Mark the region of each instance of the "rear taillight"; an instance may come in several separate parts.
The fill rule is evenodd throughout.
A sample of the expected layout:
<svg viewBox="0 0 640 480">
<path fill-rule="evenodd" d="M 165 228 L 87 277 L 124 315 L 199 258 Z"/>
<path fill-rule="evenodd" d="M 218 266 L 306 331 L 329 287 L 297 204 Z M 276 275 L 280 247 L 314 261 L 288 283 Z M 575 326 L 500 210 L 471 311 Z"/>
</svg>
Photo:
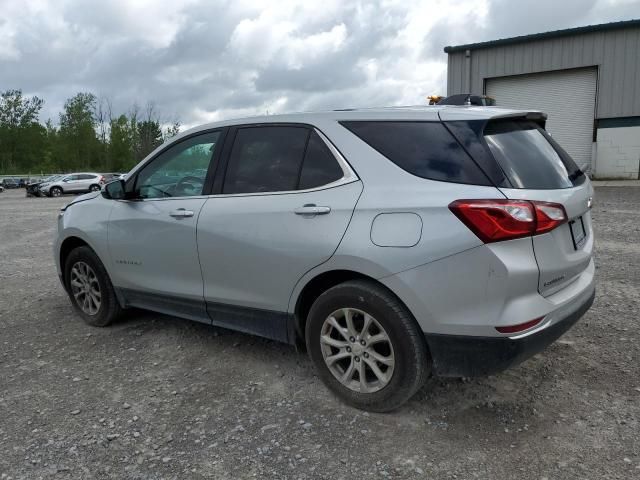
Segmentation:
<svg viewBox="0 0 640 480">
<path fill-rule="evenodd" d="M 533 204 L 536 211 L 536 234 L 540 234 L 545 233 L 554 229 L 558 226 L 567 221 L 567 217 L 563 206 L 558 204 L 546 202 L 538 202 L 534 201 Z"/>
<path fill-rule="evenodd" d="M 561 224 L 567 221 L 566 213 L 562 205 L 553 203 L 521 200 L 488 200 L 482 199 L 480 200 L 456 200 L 449 205 L 450 210 L 485 243 L 489 243 L 525 237 L 549 232 Z"/>
<path fill-rule="evenodd" d="M 105 182 L 105 178 L 104 176 L 100 176 L 99 180 L 99 184 L 100 183 L 104 184 Z"/>
</svg>

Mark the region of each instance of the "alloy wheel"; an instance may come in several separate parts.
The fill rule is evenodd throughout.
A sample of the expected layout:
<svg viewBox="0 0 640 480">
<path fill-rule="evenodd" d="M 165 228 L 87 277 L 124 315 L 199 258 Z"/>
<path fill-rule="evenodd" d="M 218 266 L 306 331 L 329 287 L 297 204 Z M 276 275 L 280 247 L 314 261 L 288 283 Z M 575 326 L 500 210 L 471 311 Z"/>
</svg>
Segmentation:
<svg viewBox="0 0 640 480">
<path fill-rule="evenodd" d="M 101 304 L 101 292 L 99 283 L 96 275 L 92 268 L 86 262 L 75 262 L 71 269 L 70 285 L 72 293 L 77 305 L 81 308 L 83 312 L 91 316 L 95 315 L 99 312 Z"/>
<path fill-rule="evenodd" d="M 342 308 L 331 313 L 325 320 L 322 327 L 320 341 L 322 354 L 326 365 L 337 380 L 343 385 L 353 391 L 361 393 L 371 393 L 381 390 L 390 382 L 394 371 L 395 361 L 393 346 L 388 334 L 377 320 L 362 310 L 350 308 Z"/>
</svg>

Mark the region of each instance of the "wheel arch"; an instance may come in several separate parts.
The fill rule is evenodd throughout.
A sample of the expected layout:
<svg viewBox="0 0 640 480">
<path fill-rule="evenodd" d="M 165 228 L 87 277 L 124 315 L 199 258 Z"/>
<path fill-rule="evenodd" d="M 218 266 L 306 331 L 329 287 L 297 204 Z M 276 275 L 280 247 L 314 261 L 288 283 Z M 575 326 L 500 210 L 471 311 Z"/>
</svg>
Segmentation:
<svg viewBox="0 0 640 480">
<path fill-rule="evenodd" d="M 407 309 L 411 313 L 407 306 L 398 295 L 380 281 L 369 275 L 354 270 L 344 269 L 336 269 L 322 272 L 307 281 L 295 300 L 293 313 L 295 334 L 295 344 L 300 347 L 304 346 L 305 332 L 308 314 L 315 300 L 323 293 L 329 289 L 337 285 L 348 281 L 357 280 L 365 280 L 374 283 L 387 291 L 399 300 Z"/>
<path fill-rule="evenodd" d="M 77 236 L 73 235 L 68 237 L 63 240 L 60 246 L 59 253 L 59 258 L 61 270 L 64 277 L 64 272 L 66 260 L 71 252 L 75 249 L 80 247 L 85 246 L 89 248 L 95 252 L 95 250 L 87 241 Z"/>
</svg>

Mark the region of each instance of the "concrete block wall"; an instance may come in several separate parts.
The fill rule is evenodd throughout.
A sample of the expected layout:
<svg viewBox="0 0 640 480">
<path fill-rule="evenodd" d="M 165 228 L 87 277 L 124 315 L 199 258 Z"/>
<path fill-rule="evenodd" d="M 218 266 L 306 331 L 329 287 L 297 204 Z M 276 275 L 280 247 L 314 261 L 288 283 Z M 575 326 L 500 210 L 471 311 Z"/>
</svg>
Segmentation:
<svg viewBox="0 0 640 480">
<path fill-rule="evenodd" d="M 600 128 L 597 131 L 597 142 L 595 162 L 595 167 L 592 171 L 594 178 L 631 179 L 636 179 L 640 178 L 640 126 L 631 126 L 629 127 L 622 127 Z"/>
</svg>

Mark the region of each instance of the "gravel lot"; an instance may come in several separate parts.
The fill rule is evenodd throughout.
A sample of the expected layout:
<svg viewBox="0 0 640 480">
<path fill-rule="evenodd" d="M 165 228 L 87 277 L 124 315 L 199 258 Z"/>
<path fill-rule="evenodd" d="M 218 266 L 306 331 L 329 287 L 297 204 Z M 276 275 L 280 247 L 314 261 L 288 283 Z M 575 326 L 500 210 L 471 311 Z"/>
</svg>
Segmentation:
<svg viewBox="0 0 640 480">
<path fill-rule="evenodd" d="M 134 311 L 117 324 L 107 329 L 87 327 L 74 315 L 56 274 L 51 251 L 57 210 L 71 199 L 24 198 L 24 190 L 0 192 L 0 478 L 166 478 L 279 478 L 288 479 L 431 478 L 482 479 L 640 478 L 640 334 L 638 330 L 640 296 L 640 188 L 597 188 L 593 215 L 597 232 L 598 296 L 593 308 L 569 333 L 543 353 L 504 374 L 470 381 L 431 379 L 422 392 L 401 410 L 390 414 L 368 414 L 342 405 L 320 383 L 307 356 L 285 345 L 156 314 Z"/>
</svg>

